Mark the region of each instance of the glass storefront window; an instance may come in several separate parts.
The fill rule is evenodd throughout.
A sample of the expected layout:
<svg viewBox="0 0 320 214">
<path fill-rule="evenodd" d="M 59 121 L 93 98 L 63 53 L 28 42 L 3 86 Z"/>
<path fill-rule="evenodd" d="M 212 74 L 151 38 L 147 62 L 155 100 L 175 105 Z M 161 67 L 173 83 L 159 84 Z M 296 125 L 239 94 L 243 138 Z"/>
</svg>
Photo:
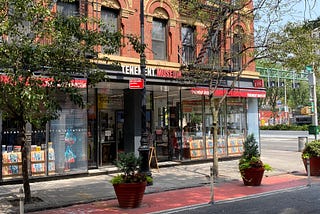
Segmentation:
<svg viewBox="0 0 320 214">
<path fill-rule="evenodd" d="M 63 109 L 58 120 L 55 120 L 50 123 L 50 145 L 48 142 L 48 147 L 55 155 L 55 161 L 49 161 L 49 172 L 54 172 L 58 174 L 63 174 L 71 172 L 87 171 L 87 137 L 86 139 L 87 132 L 87 128 L 86 111 L 78 109 Z"/>
<path fill-rule="evenodd" d="M 30 169 L 32 177 L 41 176 L 54 175 L 83 172 L 87 171 L 87 114 L 86 109 L 82 109 L 72 104 L 72 102 L 67 100 L 62 102 L 62 109 L 59 118 L 46 124 L 43 124 L 41 128 L 32 128 L 30 152 Z M 4 180 L 8 179 L 21 178 L 22 174 L 21 144 L 19 138 L 19 133 L 11 120 L 4 120 L 2 124 L 2 179 Z"/>
</svg>

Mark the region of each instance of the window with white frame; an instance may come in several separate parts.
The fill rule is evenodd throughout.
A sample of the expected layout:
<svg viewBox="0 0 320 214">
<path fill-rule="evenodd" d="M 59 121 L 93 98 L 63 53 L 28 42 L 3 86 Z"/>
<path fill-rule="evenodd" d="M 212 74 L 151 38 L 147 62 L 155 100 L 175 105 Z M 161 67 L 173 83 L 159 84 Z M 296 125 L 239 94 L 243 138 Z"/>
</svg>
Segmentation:
<svg viewBox="0 0 320 214">
<path fill-rule="evenodd" d="M 162 19 L 153 19 L 152 28 L 152 47 L 153 55 L 155 60 L 167 60 L 167 31 L 166 29 L 167 21 Z"/>
</svg>

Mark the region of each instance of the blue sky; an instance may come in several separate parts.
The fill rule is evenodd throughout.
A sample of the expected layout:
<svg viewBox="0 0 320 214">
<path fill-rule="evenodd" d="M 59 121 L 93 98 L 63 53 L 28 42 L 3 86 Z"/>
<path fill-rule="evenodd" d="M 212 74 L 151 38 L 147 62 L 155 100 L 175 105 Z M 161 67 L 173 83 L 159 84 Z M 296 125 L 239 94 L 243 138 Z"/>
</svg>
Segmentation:
<svg viewBox="0 0 320 214">
<path fill-rule="evenodd" d="M 288 16 L 283 20 L 286 21 L 296 21 L 313 20 L 320 16 L 320 1 L 318 0 L 310 0 L 309 3 L 309 4 L 303 0 L 298 2 L 292 9 L 293 14 Z M 312 2 L 315 1 L 317 2 Z"/>
<path fill-rule="evenodd" d="M 257 11 L 258 17 L 261 17 L 256 20 L 255 25 L 258 29 L 258 26 L 266 27 L 269 24 L 271 24 L 271 28 L 276 31 L 280 29 L 289 22 L 300 23 L 307 20 L 314 20 L 320 17 L 320 0 L 280 0 L 280 7 L 275 6 L 277 0 L 269 0 L 271 1 L 266 1 L 272 5 L 265 4 L 264 7 Z M 264 0 L 256 0 L 256 3 L 260 2 Z M 272 9 L 272 7 L 278 8 L 276 10 Z"/>
</svg>

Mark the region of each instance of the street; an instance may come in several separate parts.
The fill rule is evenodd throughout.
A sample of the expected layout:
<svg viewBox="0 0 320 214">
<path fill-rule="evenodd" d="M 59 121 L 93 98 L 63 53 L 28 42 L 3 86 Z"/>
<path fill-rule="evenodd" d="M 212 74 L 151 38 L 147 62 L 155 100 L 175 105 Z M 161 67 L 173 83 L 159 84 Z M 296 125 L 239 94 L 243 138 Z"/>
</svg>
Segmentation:
<svg viewBox="0 0 320 214">
<path fill-rule="evenodd" d="M 308 187 L 302 187 L 279 192 L 277 193 L 271 193 L 264 195 L 260 195 L 248 198 L 237 200 L 226 201 L 222 202 L 218 202 L 214 204 L 206 204 L 200 205 L 196 207 L 190 207 L 169 212 L 168 211 L 165 213 L 186 213 L 190 214 L 211 213 L 242 214 L 311 214 L 320 213 L 320 206 L 319 202 L 320 198 L 319 194 L 320 188 L 319 184 Z"/>
</svg>

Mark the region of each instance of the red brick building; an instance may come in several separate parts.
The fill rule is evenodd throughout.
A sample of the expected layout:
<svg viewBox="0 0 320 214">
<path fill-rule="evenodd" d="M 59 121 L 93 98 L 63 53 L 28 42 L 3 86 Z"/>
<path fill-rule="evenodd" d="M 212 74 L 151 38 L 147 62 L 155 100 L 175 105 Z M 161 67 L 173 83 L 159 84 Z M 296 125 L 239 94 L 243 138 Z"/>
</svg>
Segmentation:
<svg viewBox="0 0 320 214">
<path fill-rule="evenodd" d="M 183 13 L 179 9 L 179 1 L 161 0 L 144 0 L 144 41 L 147 46 L 145 51 L 146 61 L 146 115 L 147 127 L 150 132 L 149 145 L 154 147 L 158 160 L 188 160 L 212 158 L 213 151 L 212 134 L 212 116 L 209 110 L 208 99 L 205 95 L 207 89 L 199 86 L 194 82 L 182 82 L 185 67 L 191 64 L 201 67 L 212 66 L 214 62 L 228 73 L 219 86 L 214 95 L 220 97 L 228 93 L 219 117 L 219 145 L 218 152 L 220 157 L 237 156 L 242 153 L 242 141 L 248 133 L 254 133 L 259 140 L 258 99 L 265 96 L 265 92 L 260 84 L 259 75 L 255 70 L 255 65 L 251 57 L 253 42 L 253 24 L 252 15 L 245 12 L 252 7 L 252 2 L 248 2 L 247 7 L 240 11 L 234 13 L 224 21 L 224 24 L 208 32 L 202 23 L 192 18 L 188 10 Z M 56 125 L 54 129 L 64 129 L 64 137 L 60 134 L 52 135 L 50 144 L 45 143 L 54 157 L 43 161 L 49 164 L 51 171 L 57 174 L 63 174 L 73 170 L 77 172 L 81 172 L 104 165 L 113 163 L 119 152 L 138 152 L 141 135 L 141 89 L 131 89 L 129 82 L 140 78 L 140 56 L 129 43 L 127 39 L 123 39 L 124 46 L 115 55 L 104 55 L 105 50 L 101 49 L 100 57 L 109 57 L 109 63 L 100 62 L 99 67 L 105 70 L 108 81 L 99 83 L 93 88 L 88 88 L 86 92 L 88 103 L 87 115 L 82 113 L 72 117 L 74 111 L 67 109 L 62 115 L 59 122 L 65 125 Z M 120 31 L 125 35 L 140 35 L 140 0 L 88 0 L 69 3 L 58 1 L 53 10 L 68 15 L 83 13 L 96 18 L 100 18 L 105 28 L 111 31 Z M 79 129 L 79 124 L 87 124 L 86 134 L 81 136 L 74 133 Z M 242 72 L 233 89 L 228 91 L 238 71 Z M 64 158 L 68 152 L 72 155 L 71 161 L 66 168 Z M 115 68 L 109 64 L 116 61 L 121 65 Z M 75 143 L 66 148 L 62 141 Z M 208 5 L 204 8 L 216 10 L 216 6 Z M 227 7 L 224 13 L 230 15 Z M 99 26 L 89 26 L 94 30 Z M 243 34 L 247 39 L 243 40 Z"/>
</svg>

